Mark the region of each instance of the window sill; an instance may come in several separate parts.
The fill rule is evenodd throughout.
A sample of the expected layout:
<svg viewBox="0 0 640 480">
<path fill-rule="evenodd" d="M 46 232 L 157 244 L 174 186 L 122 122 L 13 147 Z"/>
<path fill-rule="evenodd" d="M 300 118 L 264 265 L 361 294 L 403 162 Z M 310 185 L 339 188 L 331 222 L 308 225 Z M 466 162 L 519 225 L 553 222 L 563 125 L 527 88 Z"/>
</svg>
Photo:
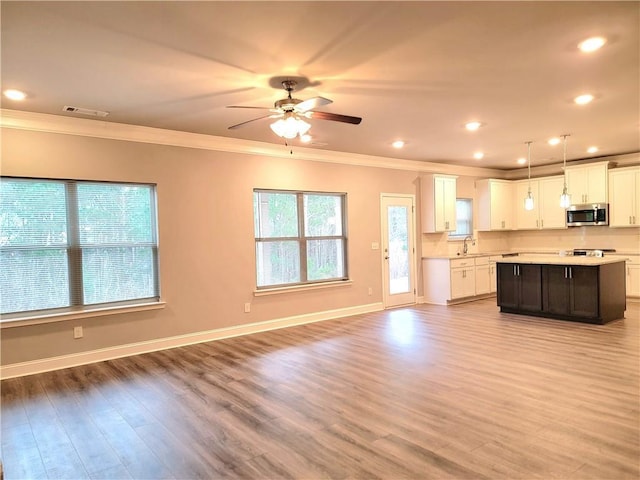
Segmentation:
<svg viewBox="0 0 640 480">
<path fill-rule="evenodd" d="M 162 309 L 166 307 L 166 302 L 161 301 L 148 303 L 90 309 L 73 311 L 51 314 L 38 315 L 0 320 L 0 329 L 49 323 L 94 317 L 152 310 Z"/>
<path fill-rule="evenodd" d="M 289 286 L 256 290 L 254 290 L 254 295 L 255 297 L 295 292 L 337 287 L 348 286 L 352 285 L 353 281 L 351 280 L 342 280 L 340 281 L 326 282 L 322 283 L 301 285 Z"/>
</svg>

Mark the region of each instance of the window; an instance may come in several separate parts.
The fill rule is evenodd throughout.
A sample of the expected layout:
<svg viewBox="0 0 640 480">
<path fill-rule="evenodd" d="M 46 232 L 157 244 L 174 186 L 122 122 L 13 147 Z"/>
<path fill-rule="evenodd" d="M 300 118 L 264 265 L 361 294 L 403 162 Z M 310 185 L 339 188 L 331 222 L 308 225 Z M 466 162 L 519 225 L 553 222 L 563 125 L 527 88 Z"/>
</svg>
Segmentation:
<svg viewBox="0 0 640 480">
<path fill-rule="evenodd" d="M 79 307 L 106 304 L 110 306 L 134 301 L 159 299 L 157 249 L 155 185 L 103 183 L 65 180 L 23 179 L 1 177 L 0 184 L 0 314 L 13 314 L 38 311 L 74 310 Z"/>
<path fill-rule="evenodd" d="M 257 288 L 314 283 L 347 279 L 345 209 L 346 194 L 261 190 L 254 190 L 254 217 L 256 253 Z"/>
<path fill-rule="evenodd" d="M 473 230 L 472 219 L 472 199 L 458 198 L 456 200 L 456 231 L 449 234 L 449 238 L 455 239 L 458 237 L 464 237 L 468 235 L 472 235 Z"/>
</svg>

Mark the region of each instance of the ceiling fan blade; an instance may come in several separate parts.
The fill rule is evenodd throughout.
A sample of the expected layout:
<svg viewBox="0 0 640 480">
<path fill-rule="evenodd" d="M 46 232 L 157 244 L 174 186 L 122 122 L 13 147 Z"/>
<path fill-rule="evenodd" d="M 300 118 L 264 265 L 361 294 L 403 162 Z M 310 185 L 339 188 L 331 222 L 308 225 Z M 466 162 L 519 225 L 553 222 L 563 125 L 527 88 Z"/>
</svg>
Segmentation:
<svg viewBox="0 0 640 480">
<path fill-rule="evenodd" d="M 312 116 L 309 118 L 314 118 L 326 120 L 336 121 L 340 122 L 353 124 L 357 125 L 361 123 L 362 119 L 363 118 L 338 114 L 326 112 L 312 111 L 314 112 L 307 112 Z"/>
<path fill-rule="evenodd" d="M 309 110 L 333 103 L 333 101 L 323 97 L 314 97 L 307 100 L 301 102 L 295 105 L 294 109 L 299 112 L 305 112 Z"/>
<path fill-rule="evenodd" d="M 237 124 L 228 127 L 228 129 L 236 129 L 244 126 L 249 123 L 267 118 L 275 118 L 281 115 L 266 115 L 256 118 Z"/>
<path fill-rule="evenodd" d="M 265 107 L 247 106 L 239 106 L 233 105 L 231 106 L 226 106 L 226 108 L 237 108 L 250 109 L 254 109 L 269 110 L 273 107 Z"/>
</svg>

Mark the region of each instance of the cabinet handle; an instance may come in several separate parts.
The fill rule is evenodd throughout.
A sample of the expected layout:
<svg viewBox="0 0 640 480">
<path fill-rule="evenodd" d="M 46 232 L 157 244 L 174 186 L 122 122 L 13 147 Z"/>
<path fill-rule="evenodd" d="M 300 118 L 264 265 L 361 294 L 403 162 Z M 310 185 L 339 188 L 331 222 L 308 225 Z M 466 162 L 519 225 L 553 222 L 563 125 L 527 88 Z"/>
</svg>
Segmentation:
<svg viewBox="0 0 640 480">
<path fill-rule="evenodd" d="M 540 221 L 536 220 L 536 228 L 540 227 L 539 226 L 539 222 Z"/>
<path fill-rule="evenodd" d="M 568 267 L 569 277 L 569 279 L 572 279 L 572 267 Z"/>
<path fill-rule="evenodd" d="M 629 224 L 633 224 L 632 217 L 633 216 L 629 216 Z"/>
<path fill-rule="evenodd" d="M 568 278 L 567 267 L 564 267 L 564 277 L 565 279 Z"/>
<path fill-rule="evenodd" d="M 542 218 L 541 223 L 541 228 L 544 228 L 544 221 Z"/>
</svg>

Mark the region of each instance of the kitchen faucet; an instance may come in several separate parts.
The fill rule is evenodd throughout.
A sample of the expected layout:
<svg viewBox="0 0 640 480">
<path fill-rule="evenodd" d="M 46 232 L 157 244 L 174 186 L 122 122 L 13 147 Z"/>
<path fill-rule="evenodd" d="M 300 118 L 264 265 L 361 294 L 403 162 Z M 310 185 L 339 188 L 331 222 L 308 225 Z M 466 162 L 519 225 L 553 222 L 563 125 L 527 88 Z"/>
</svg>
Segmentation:
<svg viewBox="0 0 640 480">
<path fill-rule="evenodd" d="M 468 253 L 468 249 L 467 240 L 471 240 L 473 246 L 474 244 L 475 246 L 475 239 L 474 239 L 469 235 L 465 237 L 463 243 L 463 255 L 465 255 Z"/>
</svg>

